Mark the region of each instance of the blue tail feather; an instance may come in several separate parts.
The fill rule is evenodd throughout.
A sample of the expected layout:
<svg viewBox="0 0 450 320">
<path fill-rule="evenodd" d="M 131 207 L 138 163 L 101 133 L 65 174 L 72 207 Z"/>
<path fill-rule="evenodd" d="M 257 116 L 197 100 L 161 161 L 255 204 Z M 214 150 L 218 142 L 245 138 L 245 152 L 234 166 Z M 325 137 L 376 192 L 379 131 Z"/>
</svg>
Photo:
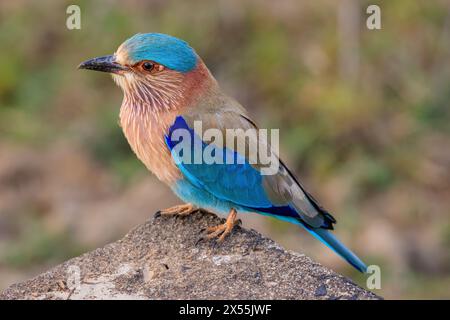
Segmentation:
<svg viewBox="0 0 450 320">
<path fill-rule="evenodd" d="M 359 271 L 363 273 L 367 272 L 367 266 L 350 250 L 343 244 L 329 231 L 325 229 L 313 229 L 305 227 L 310 233 L 326 245 L 344 259 Z"/>
<path fill-rule="evenodd" d="M 265 215 L 274 217 L 278 219 L 286 221 L 302 226 L 316 238 L 327 246 L 344 259 L 355 268 L 359 271 L 363 273 L 367 272 L 367 266 L 356 255 L 337 239 L 337 237 L 332 234 L 332 232 L 327 229 L 317 228 L 312 228 L 305 224 L 302 220 L 291 217 L 284 215 L 276 215 L 261 211 L 258 213 Z"/>
</svg>

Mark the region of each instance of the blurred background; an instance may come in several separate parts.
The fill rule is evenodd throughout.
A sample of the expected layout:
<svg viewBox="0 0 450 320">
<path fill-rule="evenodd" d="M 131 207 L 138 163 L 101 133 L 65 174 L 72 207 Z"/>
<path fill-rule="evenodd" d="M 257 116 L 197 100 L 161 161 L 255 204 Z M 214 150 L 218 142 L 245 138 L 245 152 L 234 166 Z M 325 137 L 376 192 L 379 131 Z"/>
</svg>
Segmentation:
<svg viewBox="0 0 450 320">
<path fill-rule="evenodd" d="M 30 1 L 0 1 L 0 291 L 15 282 L 29 278 L 67 259 L 120 238 L 129 230 L 152 216 L 158 209 L 179 203 L 167 188 L 150 175 L 132 153 L 117 123 L 122 94 L 107 74 L 75 70 L 84 59 L 112 53 L 125 39 L 138 32 L 163 32 L 185 39 L 197 50 L 227 93 L 237 98 L 263 128 L 280 128 L 281 154 L 309 190 L 338 220 L 336 233 L 368 263 L 381 265 L 382 289 L 375 292 L 387 298 L 450 298 L 450 3 L 446 1 L 335 1 L 329 0 L 307 1 L 294 0 L 150 1 Z M 252 227 L 292 250 L 303 253 L 364 285 L 365 279 L 314 239 L 295 226 L 265 217 L 249 215 L 243 218 L 245 227 Z M 370 3 L 381 6 L 382 30 L 368 30 L 366 8 Z M 81 7 L 81 30 L 68 30 L 66 8 L 71 3 Z"/>
</svg>

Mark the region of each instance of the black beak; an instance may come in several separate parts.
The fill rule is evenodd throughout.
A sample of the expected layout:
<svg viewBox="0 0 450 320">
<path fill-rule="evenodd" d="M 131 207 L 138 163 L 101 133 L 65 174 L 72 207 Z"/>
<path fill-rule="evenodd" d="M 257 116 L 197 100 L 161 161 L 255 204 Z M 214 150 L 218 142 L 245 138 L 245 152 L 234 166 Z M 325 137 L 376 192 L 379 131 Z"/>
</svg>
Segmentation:
<svg viewBox="0 0 450 320">
<path fill-rule="evenodd" d="M 96 57 L 98 58 L 91 59 L 81 63 L 78 67 L 78 69 L 85 69 L 98 71 L 112 73 L 120 73 L 127 70 L 127 68 L 121 65 L 115 61 L 115 59 L 114 55 L 107 55 L 109 56 Z"/>
</svg>

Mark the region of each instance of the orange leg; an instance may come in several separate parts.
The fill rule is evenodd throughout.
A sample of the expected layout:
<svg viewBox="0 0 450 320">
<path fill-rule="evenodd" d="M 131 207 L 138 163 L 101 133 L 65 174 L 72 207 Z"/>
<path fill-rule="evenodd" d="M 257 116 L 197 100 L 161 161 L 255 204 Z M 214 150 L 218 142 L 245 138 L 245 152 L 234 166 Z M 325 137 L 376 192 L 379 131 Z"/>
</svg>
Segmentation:
<svg viewBox="0 0 450 320">
<path fill-rule="evenodd" d="M 206 238 L 208 239 L 212 239 L 216 237 L 218 237 L 217 241 L 219 242 L 223 242 L 223 241 L 228 234 L 230 234 L 236 224 L 238 224 L 239 220 L 237 218 L 237 212 L 235 209 L 231 209 L 230 213 L 229 214 L 225 223 L 217 226 L 212 227 L 208 227 L 206 230 L 208 234 L 207 234 Z"/>
<path fill-rule="evenodd" d="M 172 215 L 186 216 L 196 211 L 196 208 L 190 203 L 186 203 L 188 204 L 179 205 L 168 208 L 160 211 L 160 214 L 164 216 L 174 216 Z"/>
</svg>

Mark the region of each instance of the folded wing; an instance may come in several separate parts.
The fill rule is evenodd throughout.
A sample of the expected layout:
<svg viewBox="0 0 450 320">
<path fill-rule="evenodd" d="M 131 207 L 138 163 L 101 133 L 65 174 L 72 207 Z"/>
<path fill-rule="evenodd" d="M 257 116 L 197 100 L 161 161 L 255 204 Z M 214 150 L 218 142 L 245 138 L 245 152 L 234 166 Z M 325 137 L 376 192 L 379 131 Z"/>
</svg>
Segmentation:
<svg viewBox="0 0 450 320">
<path fill-rule="evenodd" d="M 207 191 L 220 199 L 232 202 L 251 211 L 299 220 L 305 227 L 315 228 L 332 229 L 335 222 L 334 218 L 320 206 L 312 196 L 308 194 L 288 169 L 279 159 L 278 170 L 274 175 L 263 175 L 261 169 L 265 166 L 257 162 L 250 162 L 249 159 L 259 159 L 254 155 L 255 149 L 252 144 L 265 149 L 266 154 L 273 154 L 270 145 L 267 141 L 259 141 L 259 135 L 247 134 L 244 148 L 238 148 L 237 140 L 230 144 L 225 138 L 227 136 L 226 129 L 239 129 L 245 132 L 249 129 L 257 130 L 253 122 L 241 114 L 232 111 L 228 111 L 220 114 L 215 113 L 189 114 L 177 117 L 166 136 L 166 142 L 178 167 L 185 177 L 193 184 Z M 210 129 L 215 129 L 222 133 L 224 140 L 204 141 L 198 132 L 193 129 L 201 125 L 203 133 Z M 183 139 L 180 138 L 178 128 L 184 132 Z M 211 155 L 216 161 L 211 164 Z M 242 149 L 246 151 L 243 155 Z M 209 159 L 204 158 L 209 155 Z"/>
</svg>

